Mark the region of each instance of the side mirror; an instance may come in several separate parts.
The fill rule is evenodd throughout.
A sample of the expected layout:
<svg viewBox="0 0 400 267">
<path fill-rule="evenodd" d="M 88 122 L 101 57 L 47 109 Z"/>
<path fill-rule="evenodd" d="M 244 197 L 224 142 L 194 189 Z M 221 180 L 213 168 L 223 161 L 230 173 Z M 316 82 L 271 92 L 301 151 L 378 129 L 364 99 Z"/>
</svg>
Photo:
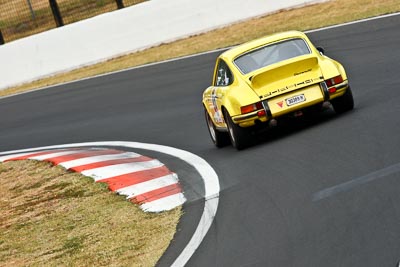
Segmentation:
<svg viewBox="0 0 400 267">
<path fill-rule="evenodd" d="M 319 54 L 324 55 L 325 53 L 325 52 L 324 48 L 320 47 L 316 47 L 316 49 L 321 53 Z"/>
</svg>

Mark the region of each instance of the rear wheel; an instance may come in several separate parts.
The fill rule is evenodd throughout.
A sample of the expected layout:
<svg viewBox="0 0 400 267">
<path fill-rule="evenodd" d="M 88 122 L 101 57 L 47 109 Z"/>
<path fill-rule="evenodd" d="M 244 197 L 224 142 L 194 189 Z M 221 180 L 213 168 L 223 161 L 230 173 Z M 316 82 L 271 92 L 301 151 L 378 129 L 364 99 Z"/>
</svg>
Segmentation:
<svg viewBox="0 0 400 267">
<path fill-rule="evenodd" d="M 228 112 L 224 109 L 224 118 L 227 125 L 229 136 L 232 144 L 236 149 L 240 150 L 248 146 L 249 144 L 249 133 L 246 129 L 239 126 L 232 121 L 231 117 Z"/>
<path fill-rule="evenodd" d="M 218 147 L 223 147 L 229 144 L 229 136 L 227 132 L 222 132 L 217 130 L 206 109 L 205 112 L 205 116 L 210 136 L 214 144 Z"/>
<path fill-rule="evenodd" d="M 351 110 L 354 108 L 354 102 L 351 89 L 349 86 L 348 88 L 344 94 L 343 95 L 343 96 L 331 100 L 331 103 L 336 113 L 340 114 Z"/>
</svg>

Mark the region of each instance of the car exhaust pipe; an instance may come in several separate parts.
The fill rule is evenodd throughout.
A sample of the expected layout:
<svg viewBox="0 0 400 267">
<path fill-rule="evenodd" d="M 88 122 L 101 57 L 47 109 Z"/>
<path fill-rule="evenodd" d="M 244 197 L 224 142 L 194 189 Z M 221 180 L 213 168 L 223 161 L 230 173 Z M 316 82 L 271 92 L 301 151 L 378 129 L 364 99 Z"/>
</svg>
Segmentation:
<svg viewBox="0 0 400 267">
<path fill-rule="evenodd" d="M 323 101 L 322 108 L 325 109 L 330 109 L 331 107 L 331 103 L 329 101 L 325 101 L 324 103 Z"/>
<path fill-rule="evenodd" d="M 276 127 L 277 125 L 277 120 L 275 119 L 271 119 L 269 122 L 269 126 L 272 127 Z"/>
</svg>

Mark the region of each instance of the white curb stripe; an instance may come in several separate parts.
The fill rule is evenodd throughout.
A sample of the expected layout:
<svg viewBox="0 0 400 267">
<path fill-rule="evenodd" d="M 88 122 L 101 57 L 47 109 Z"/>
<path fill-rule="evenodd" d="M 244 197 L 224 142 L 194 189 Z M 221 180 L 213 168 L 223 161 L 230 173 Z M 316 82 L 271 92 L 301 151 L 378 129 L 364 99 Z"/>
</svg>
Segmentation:
<svg viewBox="0 0 400 267">
<path fill-rule="evenodd" d="M 61 156 L 70 155 L 84 152 L 86 151 L 80 150 L 68 150 L 66 151 L 53 153 L 37 156 L 33 156 L 28 158 L 28 159 L 35 160 L 45 160 Z"/>
<path fill-rule="evenodd" d="M 64 162 L 59 164 L 60 165 L 67 169 L 94 163 L 102 162 L 110 160 L 122 159 L 129 158 L 136 158 L 142 156 L 138 154 L 133 152 L 127 152 L 125 153 L 115 154 L 96 156 L 92 156 L 86 157 Z"/>
<path fill-rule="evenodd" d="M 14 154 L 2 157 L 1 159 L 18 160 L 22 157 L 27 159 L 36 160 L 48 160 L 67 169 L 82 166 L 89 164 L 95 164 L 92 168 L 84 171 L 77 171 L 84 175 L 90 177 L 97 181 L 103 180 L 107 178 L 116 178 L 111 182 L 105 181 L 109 184 L 109 188 L 117 193 L 127 196 L 127 200 L 147 193 L 149 198 L 156 197 L 163 188 L 174 185 L 179 189 L 175 194 L 182 194 L 178 201 L 171 201 L 171 198 L 167 198 L 168 204 L 161 204 L 166 197 L 159 195 L 159 201 L 154 203 L 151 207 L 146 207 L 147 210 L 165 211 L 162 207 L 175 208 L 187 200 L 182 193 L 177 174 L 173 173 L 166 169 L 170 174 L 159 177 L 159 171 L 154 169 L 166 166 L 157 160 L 148 158 L 133 152 L 127 152 L 102 148 L 89 148 L 87 149 L 77 148 L 69 150 L 67 149 L 47 150 L 36 152 Z M 121 161 L 119 160 L 129 159 L 128 163 L 104 163 L 105 161 L 114 160 Z M 68 158 L 72 159 L 61 163 L 56 163 Z M 126 188 L 115 189 L 125 184 Z M 142 177 L 146 177 L 151 180 L 144 181 Z M 134 185 L 134 181 L 143 181 Z M 143 210 L 142 205 L 147 201 L 143 201 L 140 206 Z M 134 161 L 130 162 L 132 158 Z"/>
<path fill-rule="evenodd" d="M 182 193 L 178 193 L 167 197 L 142 204 L 141 207 L 144 211 L 149 212 L 160 212 L 166 210 L 170 210 L 178 206 L 183 204 L 187 200 L 186 199 Z"/>
<path fill-rule="evenodd" d="M 28 156 L 29 155 L 34 154 L 31 152 L 27 153 L 23 153 L 13 154 L 5 156 L 0 157 L 0 162 L 3 162 L 13 158 L 20 157 Z"/>
<path fill-rule="evenodd" d="M 20 153 L 12 154 L 5 156 L 0 157 L 0 162 L 2 162 L 15 158 L 28 157 L 29 155 L 33 155 L 39 153 L 44 153 L 49 154 L 51 150 L 44 150 L 42 151 L 31 152 L 25 153 Z M 71 150 L 62 149 L 60 150 L 63 150 L 58 152 L 66 151 L 70 151 Z M 54 151 L 53 153 L 55 153 Z"/>
<path fill-rule="evenodd" d="M 149 161 L 141 162 L 127 163 L 114 165 L 96 168 L 88 170 L 81 172 L 83 175 L 92 177 L 96 181 L 97 181 L 113 177 L 135 172 L 148 170 L 159 167 L 164 166 L 160 161 L 156 160 Z"/>
<path fill-rule="evenodd" d="M 30 151 L 37 151 L 45 149 L 60 149 L 65 148 L 102 146 L 121 147 L 150 150 L 169 155 L 180 159 L 193 166 L 200 175 L 203 180 L 205 187 L 205 200 L 203 212 L 197 227 L 189 242 L 171 266 L 178 267 L 185 266 L 185 265 L 198 248 L 212 224 L 218 208 L 220 186 L 218 176 L 212 167 L 202 158 L 190 152 L 175 148 L 161 145 L 135 142 L 113 141 L 105 141 L 103 142 L 92 142 L 69 144 L 48 146 L 39 148 L 23 149 L 4 152 L 0 152 L 0 155 L 6 155 L 12 153 L 20 153 Z M 145 211 L 150 211 L 159 212 L 147 203 L 142 205 L 143 209 L 148 209 Z M 167 198 L 167 199 L 178 198 L 180 197 L 175 195 Z"/>
<path fill-rule="evenodd" d="M 169 175 L 157 178 L 144 182 L 133 185 L 116 190 L 118 194 L 127 196 L 128 199 L 136 196 L 142 194 L 161 188 L 170 185 L 179 183 L 178 182 L 177 175 L 175 174 L 171 174 Z"/>
</svg>

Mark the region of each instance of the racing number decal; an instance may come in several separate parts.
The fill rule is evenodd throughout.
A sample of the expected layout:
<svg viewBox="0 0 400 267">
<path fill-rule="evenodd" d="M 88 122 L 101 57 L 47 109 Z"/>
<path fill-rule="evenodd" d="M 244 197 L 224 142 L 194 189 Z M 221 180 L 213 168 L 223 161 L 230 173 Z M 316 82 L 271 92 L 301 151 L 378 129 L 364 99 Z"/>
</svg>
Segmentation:
<svg viewBox="0 0 400 267">
<path fill-rule="evenodd" d="M 213 117 L 216 123 L 224 123 L 221 110 L 218 109 L 217 98 L 217 88 L 214 87 L 211 94 L 211 105 L 214 115 L 213 113 Z"/>
</svg>

